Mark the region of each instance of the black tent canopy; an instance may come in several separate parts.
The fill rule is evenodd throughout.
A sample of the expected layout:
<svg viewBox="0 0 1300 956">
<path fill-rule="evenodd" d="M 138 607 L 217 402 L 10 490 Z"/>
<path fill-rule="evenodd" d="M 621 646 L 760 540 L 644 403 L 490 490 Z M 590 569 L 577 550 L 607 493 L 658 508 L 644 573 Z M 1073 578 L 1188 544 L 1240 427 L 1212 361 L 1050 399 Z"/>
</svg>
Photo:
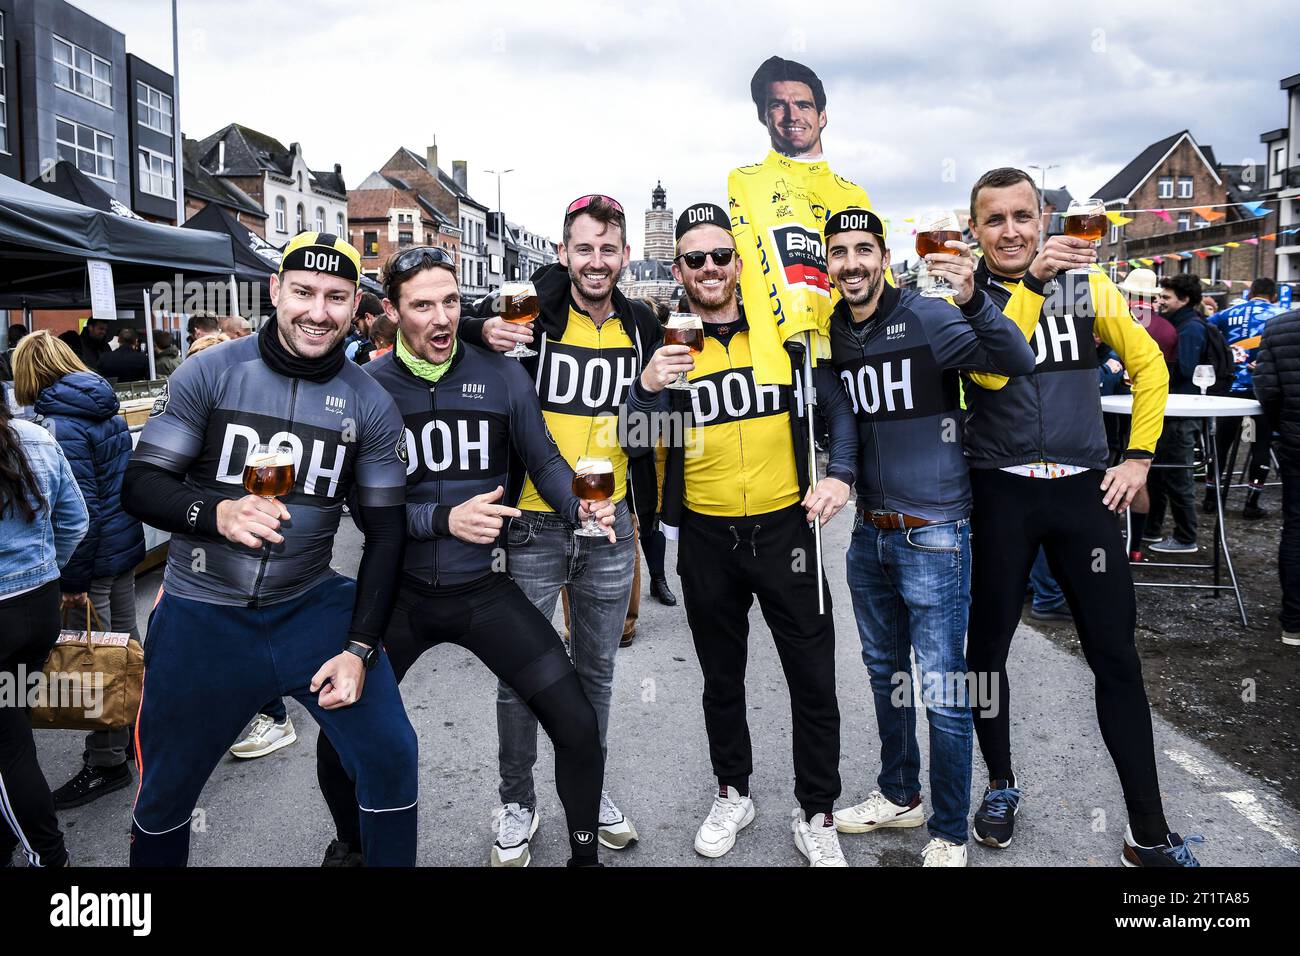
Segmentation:
<svg viewBox="0 0 1300 956">
<path fill-rule="evenodd" d="M 144 221 L 135 212 L 115 198 L 73 164 L 62 159 L 30 182 L 32 186 L 45 192 L 94 209 L 132 219 Z"/>
<path fill-rule="evenodd" d="M 111 263 L 118 303 L 131 309 L 142 303 L 138 292 L 160 281 L 171 282 L 178 272 L 188 280 L 227 281 L 235 269 L 230 236 L 185 229 L 114 215 L 63 198 L 0 175 L 0 308 L 75 308 L 89 306 L 91 299 L 85 261 L 102 260 Z"/>
</svg>

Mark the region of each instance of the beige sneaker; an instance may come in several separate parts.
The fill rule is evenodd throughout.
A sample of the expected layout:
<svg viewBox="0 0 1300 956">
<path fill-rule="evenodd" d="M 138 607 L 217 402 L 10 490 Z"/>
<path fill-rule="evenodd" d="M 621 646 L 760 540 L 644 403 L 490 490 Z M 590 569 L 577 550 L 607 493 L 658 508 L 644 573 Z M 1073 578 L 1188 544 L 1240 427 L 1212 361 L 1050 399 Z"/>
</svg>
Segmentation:
<svg viewBox="0 0 1300 956">
<path fill-rule="evenodd" d="M 922 852 L 922 867 L 967 867 L 967 854 L 965 845 L 957 845 L 943 839 L 936 837 L 929 842 Z"/>
<path fill-rule="evenodd" d="M 866 833 L 883 827 L 900 827 L 907 828 L 920 826 L 925 822 L 923 805 L 919 795 L 907 806 L 895 804 L 877 790 L 872 792 L 866 800 L 855 806 L 835 811 L 834 820 L 837 830 L 846 833 Z"/>
<path fill-rule="evenodd" d="M 287 716 L 283 724 L 276 723 L 274 719 L 264 714 L 258 714 L 246 736 L 229 749 L 234 757 L 246 759 L 263 757 L 295 742 L 297 738 L 291 719 Z"/>
<path fill-rule="evenodd" d="M 529 866 L 531 861 L 530 840 L 537 831 L 539 824 L 539 814 L 535 809 L 522 806 L 516 802 L 497 807 L 494 816 L 494 826 L 497 836 L 491 850 L 490 863 L 491 867 L 504 867 L 521 868 Z"/>
<path fill-rule="evenodd" d="M 602 791 L 598 820 L 600 844 L 610 849 L 617 850 L 625 849 L 633 843 L 638 842 L 639 836 L 634 826 L 613 802 L 607 791 Z"/>
</svg>

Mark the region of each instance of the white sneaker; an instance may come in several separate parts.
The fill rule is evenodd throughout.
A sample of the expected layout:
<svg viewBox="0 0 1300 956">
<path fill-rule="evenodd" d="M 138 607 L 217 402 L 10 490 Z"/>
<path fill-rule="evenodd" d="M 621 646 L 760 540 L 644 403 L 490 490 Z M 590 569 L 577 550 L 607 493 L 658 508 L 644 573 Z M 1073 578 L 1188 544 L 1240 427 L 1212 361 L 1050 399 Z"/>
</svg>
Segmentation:
<svg viewBox="0 0 1300 956">
<path fill-rule="evenodd" d="M 698 829 L 694 843 L 695 852 L 710 858 L 722 857 L 734 846 L 737 833 L 754 820 L 755 812 L 754 804 L 749 796 L 741 796 L 734 787 L 728 786 L 719 791 L 705 820 Z"/>
<path fill-rule="evenodd" d="M 493 824 L 497 835 L 491 851 L 490 866 L 495 867 L 527 867 L 531 861 L 530 840 L 539 827 L 539 814 L 537 810 L 521 806 L 517 802 L 498 807 L 494 814 Z"/>
<path fill-rule="evenodd" d="M 1291 646 L 1300 646 L 1300 633 L 1284 631 L 1281 639 L 1283 644 Z"/>
<path fill-rule="evenodd" d="M 294 743 L 297 739 L 295 729 L 288 715 L 283 723 L 278 723 L 271 717 L 259 712 L 246 736 L 230 748 L 230 752 L 234 757 L 248 759 L 261 757 Z"/>
<path fill-rule="evenodd" d="M 598 819 L 599 843 L 610 849 L 621 850 L 638 841 L 639 837 L 635 828 L 614 803 L 607 792 L 602 790 Z"/>
<path fill-rule="evenodd" d="M 967 867 L 967 854 L 965 845 L 957 845 L 938 837 L 931 840 L 922 851 L 922 867 Z"/>
<path fill-rule="evenodd" d="M 925 822 L 924 809 L 919 795 L 911 806 L 895 804 L 876 789 L 863 803 L 834 812 L 834 820 L 837 830 L 846 833 L 866 833 L 883 827 L 917 827 Z"/>
<path fill-rule="evenodd" d="M 811 820 L 805 821 L 803 811 L 796 807 L 792 812 L 792 829 L 796 847 L 808 860 L 811 867 L 848 867 L 839 844 L 838 835 L 832 816 L 824 813 L 815 814 Z"/>
</svg>

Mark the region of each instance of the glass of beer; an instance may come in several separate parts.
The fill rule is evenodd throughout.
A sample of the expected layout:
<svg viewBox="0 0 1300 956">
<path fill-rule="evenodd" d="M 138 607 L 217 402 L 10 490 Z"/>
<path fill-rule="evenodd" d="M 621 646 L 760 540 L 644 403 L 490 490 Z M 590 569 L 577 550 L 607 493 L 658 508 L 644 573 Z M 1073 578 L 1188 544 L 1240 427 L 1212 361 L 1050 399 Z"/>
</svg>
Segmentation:
<svg viewBox="0 0 1300 956">
<path fill-rule="evenodd" d="M 1105 202 L 1096 198 L 1071 201 L 1063 217 L 1063 230 L 1065 235 L 1090 242 L 1098 242 L 1104 237 L 1108 222 L 1105 212 Z M 1066 274 L 1086 274 L 1091 271 L 1091 267 L 1086 266 L 1067 270 Z"/>
<path fill-rule="evenodd" d="M 691 313 L 670 313 L 664 330 L 663 345 L 685 345 L 690 349 L 692 356 L 697 355 L 702 352 L 704 344 L 703 323 L 698 315 Z M 689 383 L 686 372 L 681 372 L 677 379 L 669 384 L 668 388 L 691 391 L 696 390 L 699 386 Z"/>
<path fill-rule="evenodd" d="M 957 290 L 945 280 L 941 279 L 930 282 L 925 256 L 933 254 L 958 254 L 958 250 L 946 247 L 946 241 L 962 241 L 962 231 L 955 214 L 951 210 L 934 209 L 926 211 L 917 219 L 916 250 L 921 260 L 917 286 L 922 287 L 921 296 L 944 298 L 957 295 Z"/>
<path fill-rule="evenodd" d="M 504 321 L 517 325 L 527 325 L 535 321 L 539 313 L 539 302 L 534 285 L 530 282 L 505 282 L 499 293 L 500 311 Z M 539 355 L 519 341 L 511 351 L 503 353 L 506 357 L 518 359 Z"/>
<path fill-rule="evenodd" d="M 282 442 L 274 445 L 258 444 L 250 450 L 243 472 L 243 486 L 248 493 L 270 499 L 288 494 L 294 487 L 296 480 L 293 447 L 287 443 Z"/>
<path fill-rule="evenodd" d="M 575 496 L 588 502 L 599 502 L 608 500 L 614 494 L 614 470 L 612 461 L 608 458 L 583 456 L 579 458 L 574 470 L 572 489 Z M 575 536 L 606 537 L 606 529 L 593 517 L 589 516 L 575 531 Z"/>
</svg>

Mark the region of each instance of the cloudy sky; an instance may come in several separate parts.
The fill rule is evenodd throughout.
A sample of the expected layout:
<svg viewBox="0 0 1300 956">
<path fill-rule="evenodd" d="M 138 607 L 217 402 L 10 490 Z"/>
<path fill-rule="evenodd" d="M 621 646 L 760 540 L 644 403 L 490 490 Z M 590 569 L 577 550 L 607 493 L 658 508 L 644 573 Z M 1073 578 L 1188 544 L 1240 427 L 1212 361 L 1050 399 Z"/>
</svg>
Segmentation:
<svg viewBox="0 0 1300 956">
<path fill-rule="evenodd" d="M 756 64 L 775 52 L 812 65 L 828 88 L 826 154 L 836 171 L 866 187 L 876 208 L 896 221 L 896 256 L 912 245 L 900 220 L 929 205 L 963 206 L 972 180 L 994 165 L 1052 165 L 1046 183 L 1086 197 L 1149 143 L 1187 127 L 1224 162 L 1263 161 L 1259 133 L 1285 125 L 1280 78 L 1300 72 L 1291 2 L 1092 3 L 1085 13 L 1070 4 L 930 0 L 926 3 L 656 2 L 489 0 L 446 2 L 307 0 L 285 5 L 259 0 L 180 0 L 181 118 L 186 135 L 201 137 L 235 121 L 302 146 L 315 169 L 341 162 L 348 185 L 356 185 L 402 144 L 421 152 L 435 134 L 444 170 L 457 158 L 469 161 L 470 191 L 488 207 L 496 205 L 496 180 L 483 170 L 515 168 L 501 183 L 506 216 L 557 239 L 562 207 L 582 192 L 606 191 L 628 206 L 633 255 L 641 254 L 642 211 L 659 179 L 677 211 L 700 199 L 724 204 L 727 170 L 762 158 L 769 144 L 747 94 Z M 171 70 L 169 0 L 73 0 L 126 34 L 128 50 Z"/>
</svg>

